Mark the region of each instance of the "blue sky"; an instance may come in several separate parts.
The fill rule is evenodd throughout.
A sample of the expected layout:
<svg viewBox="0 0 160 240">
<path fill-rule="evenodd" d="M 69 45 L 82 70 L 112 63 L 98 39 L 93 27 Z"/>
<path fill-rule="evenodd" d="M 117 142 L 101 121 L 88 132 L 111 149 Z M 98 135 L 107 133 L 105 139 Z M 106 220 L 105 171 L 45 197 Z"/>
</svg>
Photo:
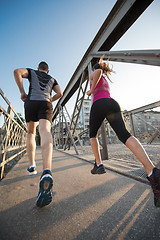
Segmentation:
<svg viewBox="0 0 160 240">
<path fill-rule="evenodd" d="M 0 87 L 3 91 L 17 112 L 24 114 L 23 107 L 23 103 L 20 99 L 20 95 L 13 76 L 13 70 L 17 68 L 28 67 L 36 69 L 39 62 L 43 60 L 49 64 L 50 70 L 50 75 L 56 78 L 63 91 L 79 63 L 116 1 L 114 0 L 80 0 L 65 0 L 61 1 L 47 0 L 22 0 L 0 0 L 0 26 L 1 36 L 0 41 L 1 63 L 1 74 Z M 120 103 L 122 110 L 126 109 L 129 110 L 159 100 L 160 72 L 159 67 L 117 63 L 112 62 L 116 73 L 111 76 L 114 83 L 110 85 L 111 89 L 111 95 Z M 159 14 L 160 10 L 160 5 L 159 0 L 155 0 L 136 22 L 111 50 L 149 49 L 160 49 L 160 33 L 159 28 L 160 18 Z M 27 92 L 28 83 L 25 78 L 24 83 Z M 69 102 L 67 107 L 72 111 L 72 107 Z M 3 106 L 2 98 L 0 104 Z"/>
</svg>

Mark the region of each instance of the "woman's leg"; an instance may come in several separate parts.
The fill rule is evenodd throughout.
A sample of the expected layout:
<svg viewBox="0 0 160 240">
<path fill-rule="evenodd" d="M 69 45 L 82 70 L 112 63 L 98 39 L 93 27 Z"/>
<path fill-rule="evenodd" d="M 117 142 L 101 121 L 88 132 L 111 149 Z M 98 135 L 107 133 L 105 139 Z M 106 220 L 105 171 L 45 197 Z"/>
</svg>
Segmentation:
<svg viewBox="0 0 160 240">
<path fill-rule="evenodd" d="M 138 159 L 143 165 L 148 175 L 149 175 L 155 166 L 154 165 L 149 158 L 145 150 L 139 141 L 133 136 L 132 136 L 128 138 L 125 144 L 132 152 Z"/>
<path fill-rule="evenodd" d="M 138 159 L 143 165 L 148 175 L 152 172 L 153 168 L 155 167 L 149 158 L 149 157 L 141 144 L 138 140 L 127 131 L 124 121 L 122 116 L 121 111 L 119 104 L 115 101 L 112 103 L 113 107 L 113 112 L 107 117 L 110 124 L 116 133 L 121 142 L 123 142 L 132 152 Z"/>
<path fill-rule="evenodd" d="M 102 164 L 102 161 L 99 148 L 99 142 L 97 138 L 90 138 L 90 142 L 92 149 L 94 155 L 96 160 L 96 164 L 98 165 Z"/>
<path fill-rule="evenodd" d="M 102 161 L 100 153 L 98 137 L 97 136 L 98 131 L 102 123 L 105 118 L 106 114 L 105 113 L 106 108 L 107 110 L 107 105 L 105 104 L 106 100 L 102 99 L 99 100 L 93 103 L 90 114 L 90 134 L 89 132 L 90 138 L 90 142 L 94 156 L 95 156 L 96 162 L 97 165 L 102 164 Z"/>
</svg>

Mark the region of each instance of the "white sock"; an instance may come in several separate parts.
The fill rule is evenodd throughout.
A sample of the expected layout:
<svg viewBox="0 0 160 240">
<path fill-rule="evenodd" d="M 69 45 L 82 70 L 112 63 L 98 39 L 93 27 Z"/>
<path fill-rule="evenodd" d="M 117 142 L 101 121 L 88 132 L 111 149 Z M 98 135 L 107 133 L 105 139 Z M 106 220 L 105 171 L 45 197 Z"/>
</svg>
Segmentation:
<svg viewBox="0 0 160 240">
<path fill-rule="evenodd" d="M 102 163 L 96 166 L 99 167 L 101 164 L 102 166 Z"/>
<path fill-rule="evenodd" d="M 28 167 L 32 168 L 30 167 L 36 167 L 36 165 L 32 165 Z"/>
<path fill-rule="evenodd" d="M 152 175 L 153 171 L 153 169 L 148 176 L 149 177 Z"/>
</svg>

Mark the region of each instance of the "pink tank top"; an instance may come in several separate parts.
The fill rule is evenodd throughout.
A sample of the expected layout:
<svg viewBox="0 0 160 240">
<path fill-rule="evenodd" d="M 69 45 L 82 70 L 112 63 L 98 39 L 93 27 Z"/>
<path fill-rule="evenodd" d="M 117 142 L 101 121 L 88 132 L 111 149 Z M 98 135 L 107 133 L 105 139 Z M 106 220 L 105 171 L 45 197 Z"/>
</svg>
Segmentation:
<svg viewBox="0 0 160 240">
<path fill-rule="evenodd" d="M 102 98 L 111 98 L 110 94 L 110 90 L 109 85 L 105 77 L 103 76 L 101 76 L 101 77 L 95 88 L 93 92 L 93 103 L 98 100 Z M 92 86 L 91 84 L 90 87 Z"/>
</svg>

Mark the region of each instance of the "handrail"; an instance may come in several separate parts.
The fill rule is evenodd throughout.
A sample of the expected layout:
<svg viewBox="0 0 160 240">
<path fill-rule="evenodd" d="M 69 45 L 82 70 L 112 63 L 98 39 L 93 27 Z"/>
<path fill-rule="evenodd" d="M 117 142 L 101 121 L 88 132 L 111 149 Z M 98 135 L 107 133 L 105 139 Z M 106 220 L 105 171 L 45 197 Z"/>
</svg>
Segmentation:
<svg viewBox="0 0 160 240">
<path fill-rule="evenodd" d="M 9 162 L 10 162 L 14 159 L 16 159 L 21 156 L 26 152 L 26 140 L 27 128 L 26 126 L 21 119 L 3 92 L 1 88 L 0 90 L 0 95 L 7 104 L 8 109 L 6 111 L 1 105 L 0 108 L 0 117 L 4 117 L 4 120 L 1 128 L 0 129 L 0 179 L 4 178 L 5 168 Z M 11 116 L 13 112 L 15 117 L 16 116 L 19 122 L 18 122 Z"/>
</svg>

